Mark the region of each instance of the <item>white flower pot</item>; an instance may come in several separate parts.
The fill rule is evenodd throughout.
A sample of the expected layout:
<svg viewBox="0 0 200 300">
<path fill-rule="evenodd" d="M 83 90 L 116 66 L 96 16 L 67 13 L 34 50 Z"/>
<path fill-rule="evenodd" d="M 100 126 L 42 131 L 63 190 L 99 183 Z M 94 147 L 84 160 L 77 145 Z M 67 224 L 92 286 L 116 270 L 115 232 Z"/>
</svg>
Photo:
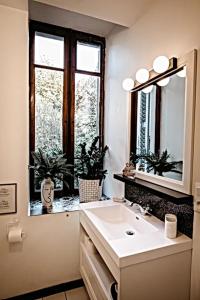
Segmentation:
<svg viewBox="0 0 200 300">
<path fill-rule="evenodd" d="M 79 190 L 80 202 L 87 202 L 96 201 L 100 200 L 102 193 L 102 186 L 103 185 L 99 186 L 99 180 L 93 180 L 79 179 Z"/>
<path fill-rule="evenodd" d="M 45 180 L 44 178 L 41 184 L 41 198 L 43 207 L 50 208 L 48 207 L 52 207 L 53 202 L 54 198 L 54 182 L 50 179 L 52 178 L 46 178 Z"/>
</svg>

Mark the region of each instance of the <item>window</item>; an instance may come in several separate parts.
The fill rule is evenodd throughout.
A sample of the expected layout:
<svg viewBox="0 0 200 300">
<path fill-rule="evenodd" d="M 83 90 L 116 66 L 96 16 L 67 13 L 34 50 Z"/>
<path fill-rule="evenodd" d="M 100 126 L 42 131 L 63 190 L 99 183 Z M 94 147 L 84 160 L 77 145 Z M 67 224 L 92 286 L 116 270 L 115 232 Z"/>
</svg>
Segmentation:
<svg viewBox="0 0 200 300">
<path fill-rule="evenodd" d="M 101 58 L 100 56 L 101 50 L 100 46 L 90 43 L 85 43 L 78 41 L 76 47 L 76 54 L 77 52 L 76 61 L 75 84 L 75 154 L 76 158 L 79 154 L 78 152 L 79 150 L 78 145 L 84 142 L 88 143 L 96 136 L 100 134 L 99 122 L 98 121 L 100 117 L 100 112 L 99 108 L 101 95 L 101 75 L 100 64 Z M 77 183 L 75 180 L 75 184 L 77 187 Z"/>
<path fill-rule="evenodd" d="M 35 151 L 39 148 L 48 153 L 65 152 L 69 158 L 71 163 L 74 163 L 74 157 L 78 155 L 78 145 L 85 140 L 88 144 L 96 135 L 101 135 L 101 144 L 103 141 L 103 104 L 104 90 L 103 86 L 104 78 L 104 63 L 105 39 L 100 37 L 76 31 L 42 23 L 31 21 L 30 24 L 30 151 Z M 30 178 L 31 196 L 37 198 L 40 187 L 35 184 L 34 174 L 30 173 Z M 56 182 L 56 189 L 57 196 L 61 195 L 65 192 L 61 182 Z M 71 192 L 74 192 L 74 182 L 71 182 Z"/>
</svg>

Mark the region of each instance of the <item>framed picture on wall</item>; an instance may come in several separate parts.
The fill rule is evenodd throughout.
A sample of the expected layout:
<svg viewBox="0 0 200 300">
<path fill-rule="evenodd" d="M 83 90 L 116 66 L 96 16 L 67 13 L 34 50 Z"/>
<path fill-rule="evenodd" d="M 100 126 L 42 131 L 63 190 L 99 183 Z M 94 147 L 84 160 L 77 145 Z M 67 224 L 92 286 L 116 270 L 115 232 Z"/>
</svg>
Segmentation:
<svg viewBox="0 0 200 300">
<path fill-rule="evenodd" d="M 17 211 L 17 185 L 16 183 L 13 183 L 9 184 L 0 184 L 0 214 L 9 214 L 16 213 Z"/>
</svg>

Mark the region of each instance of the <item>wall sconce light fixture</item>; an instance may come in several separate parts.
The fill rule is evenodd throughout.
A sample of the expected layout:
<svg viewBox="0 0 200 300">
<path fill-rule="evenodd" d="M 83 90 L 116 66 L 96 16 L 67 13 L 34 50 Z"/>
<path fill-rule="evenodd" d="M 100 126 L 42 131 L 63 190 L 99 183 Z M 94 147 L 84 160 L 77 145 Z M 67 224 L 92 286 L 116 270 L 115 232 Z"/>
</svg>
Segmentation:
<svg viewBox="0 0 200 300">
<path fill-rule="evenodd" d="M 122 85 L 123 89 L 126 91 L 131 91 L 134 87 L 134 80 L 131 78 L 127 78 L 123 80 Z"/>
<path fill-rule="evenodd" d="M 167 76 L 173 72 L 177 67 L 177 58 L 173 57 L 169 59 L 165 56 L 159 56 L 154 60 L 153 64 L 153 68 L 149 72 L 147 69 L 143 68 L 139 69 L 136 73 L 136 81 L 135 81 L 131 78 L 127 78 L 123 81 L 122 85 L 125 91 L 134 92 L 139 90 L 143 90 L 146 93 L 150 93 L 153 87 L 151 87 L 152 84 L 157 82 L 159 86 L 164 86 L 168 84 L 169 83 L 169 79 Z M 186 72 L 185 67 L 184 69 L 177 73 L 177 75 L 181 77 L 185 77 L 186 76 Z"/>
<path fill-rule="evenodd" d="M 153 88 L 153 85 L 151 85 L 147 87 L 142 90 L 142 92 L 146 93 L 147 94 L 151 92 Z"/>
<path fill-rule="evenodd" d="M 165 78 L 157 82 L 158 85 L 162 87 L 166 86 L 169 82 L 170 80 L 170 78 L 168 77 L 166 78 Z"/>
<path fill-rule="evenodd" d="M 153 68 L 155 72 L 160 74 L 168 70 L 169 66 L 169 61 L 168 57 L 164 56 L 158 56 L 153 62 Z"/>
<path fill-rule="evenodd" d="M 143 68 L 139 69 L 136 73 L 136 80 L 140 83 L 146 83 L 144 82 L 148 81 L 149 77 L 149 71 L 147 69 Z"/>
</svg>

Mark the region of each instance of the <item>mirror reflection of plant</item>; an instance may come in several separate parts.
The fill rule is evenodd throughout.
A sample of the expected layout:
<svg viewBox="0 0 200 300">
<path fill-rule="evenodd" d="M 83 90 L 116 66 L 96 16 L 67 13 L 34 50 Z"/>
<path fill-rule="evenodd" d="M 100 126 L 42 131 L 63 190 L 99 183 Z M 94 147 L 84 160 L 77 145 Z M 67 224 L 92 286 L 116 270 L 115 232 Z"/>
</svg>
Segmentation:
<svg viewBox="0 0 200 300">
<path fill-rule="evenodd" d="M 108 171 L 103 169 L 103 161 L 106 153 L 108 149 L 108 146 L 103 147 L 99 147 L 98 144 L 99 140 L 99 136 L 98 136 L 96 137 L 95 137 L 88 149 L 89 150 L 85 149 L 87 148 L 86 142 L 79 144 L 80 150 L 80 155 L 77 157 L 75 157 L 76 162 L 75 173 L 76 176 L 83 179 L 88 179 L 92 180 L 96 179 L 100 179 L 100 183 L 105 177 Z"/>
<path fill-rule="evenodd" d="M 146 167 L 147 172 L 151 172 L 153 170 L 155 175 L 156 174 L 160 176 L 163 176 L 163 173 L 171 172 L 175 173 L 182 174 L 182 172 L 178 170 L 177 171 L 177 166 L 183 162 L 181 161 L 168 161 L 171 157 L 166 148 L 161 154 L 157 153 L 141 154 L 137 155 L 138 157 L 138 161 L 141 159 L 145 160 L 147 164 L 147 169 Z"/>
<path fill-rule="evenodd" d="M 136 165 L 143 157 L 143 155 L 142 154 L 138 154 L 137 152 L 137 154 L 133 152 L 131 152 L 130 157 L 130 162 L 133 163 L 134 167 L 136 167 Z"/>
<path fill-rule="evenodd" d="M 73 165 L 67 163 L 67 159 L 63 153 L 61 154 L 52 153 L 50 154 L 43 151 L 39 148 L 38 151 L 36 151 L 31 153 L 34 161 L 34 165 L 30 165 L 29 168 L 34 170 L 35 171 L 35 175 L 36 185 L 37 185 L 41 184 L 42 180 L 46 178 L 50 178 L 55 184 L 57 179 L 61 181 L 65 184 L 68 189 L 69 187 L 69 181 L 73 175 Z"/>
</svg>

